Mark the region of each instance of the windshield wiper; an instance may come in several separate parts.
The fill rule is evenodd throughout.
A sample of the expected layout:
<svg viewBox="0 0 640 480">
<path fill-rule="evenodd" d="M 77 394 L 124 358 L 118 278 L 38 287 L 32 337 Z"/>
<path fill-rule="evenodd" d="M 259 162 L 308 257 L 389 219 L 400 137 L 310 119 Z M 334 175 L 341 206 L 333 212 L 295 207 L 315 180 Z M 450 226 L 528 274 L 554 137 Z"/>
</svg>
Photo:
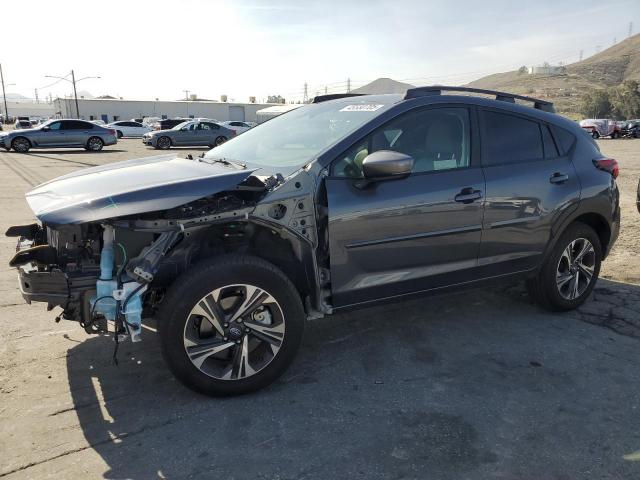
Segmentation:
<svg viewBox="0 0 640 480">
<path fill-rule="evenodd" d="M 203 157 L 205 156 L 200 156 L 197 160 L 201 162 L 209 163 L 211 164 L 216 163 L 220 163 L 224 165 L 233 167 L 237 169 L 242 169 L 240 170 L 246 169 L 246 164 L 228 159 L 223 157 L 221 158 L 214 158 L 214 159 Z M 188 155 L 189 160 L 194 158 L 190 155 Z"/>
</svg>

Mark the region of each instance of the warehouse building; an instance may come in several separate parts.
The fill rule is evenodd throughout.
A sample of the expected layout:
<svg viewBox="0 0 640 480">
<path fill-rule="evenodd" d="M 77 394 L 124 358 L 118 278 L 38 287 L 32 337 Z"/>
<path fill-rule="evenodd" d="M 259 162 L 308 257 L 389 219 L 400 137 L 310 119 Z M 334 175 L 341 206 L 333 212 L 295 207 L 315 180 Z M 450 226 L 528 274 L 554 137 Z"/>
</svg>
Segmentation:
<svg viewBox="0 0 640 480">
<path fill-rule="evenodd" d="M 269 104 L 221 102 L 211 101 L 153 101 L 110 99 L 93 99 L 79 98 L 78 102 L 79 118 L 87 120 L 102 120 L 107 123 L 119 120 L 129 120 L 134 118 L 155 117 L 164 119 L 177 117 L 192 118 L 204 117 L 222 121 L 243 121 L 256 122 L 256 111 L 272 106 Z M 62 118 L 76 118 L 76 106 L 74 98 L 55 98 L 54 103 L 55 116 Z"/>
</svg>

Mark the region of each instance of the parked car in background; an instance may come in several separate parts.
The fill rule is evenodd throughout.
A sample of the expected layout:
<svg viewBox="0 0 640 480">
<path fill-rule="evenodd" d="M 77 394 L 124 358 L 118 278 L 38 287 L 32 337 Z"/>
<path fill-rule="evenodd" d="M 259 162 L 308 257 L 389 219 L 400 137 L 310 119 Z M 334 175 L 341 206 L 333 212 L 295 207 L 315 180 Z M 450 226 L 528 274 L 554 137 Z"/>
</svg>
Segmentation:
<svg viewBox="0 0 640 480">
<path fill-rule="evenodd" d="M 174 146 L 207 146 L 212 148 L 221 144 L 236 135 L 233 131 L 217 123 L 212 122 L 186 121 L 177 125 L 171 129 L 157 131 L 146 133 L 143 137 L 143 144 L 159 149 L 168 149 Z"/>
<path fill-rule="evenodd" d="M 153 125 L 153 130 L 165 130 L 170 129 L 181 123 L 191 119 L 177 118 L 172 119 L 164 119 L 160 120 Z"/>
<path fill-rule="evenodd" d="M 212 395 L 244 394 L 272 383 L 288 368 L 301 344 L 306 320 L 386 301 L 403 301 L 411 295 L 449 291 L 489 282 L 525 280 L 532 298 L 547 309 L 561 312 L 579 307 L 589 296 L 597 282 L 601 264 L 618 237 L 620 217 L 617 162 L 601 153 L 597 144 L 572 121 L 555 114 L 551 102 L 504 93 L 458 87 L 434 86 L 408 89 L 405 95 L 381 95 L 316 97 L 312 103 L 277 117 L 196 159 L 159 156 L 94 167 L 53 180 L 26 194 L 28 202 L 41 223 L 11 227 L 6 235 L 21 237 L 10 265 L 17 268 L 23 298 L 64 308 L 61 318 L 77 321 L 89 333 L 104 333 L 109 319 L 135 342 L 142 339 L 141 311 L 155 312 L 163 355 L 173 373 L 190 388 Z M 402 335 L 411 335 L 410 320 L 401 316 L 395 320 Z M 186 122 L 176 132 L 190 131 L 193 122 Z M 493 100 L 468 94 L 494 95 Z M 515 104 L 516 98 L 535 107 Z"/>
<path fill-rule="evenodd" d="M 88 121 L 72 119 L 49 120 L 36 128 L 20 129 L 11 132 L 0 134 L 0 147 L 4 147 L 8 151 L 12 149 L 17 152 L 26 153 L 32 148 L 82 147 L 89 151 L 97 151 L 102 150 L 103 146 L 117 144 L 117 139 L 115 130 L 99 126 Z"/>
<path fill-rule="evenodd" d="M 621 134 L 621 129 L 617 122 L 618 121 L 607 119 L 584 119 L 579 122 L 581 128 L 588 132 L 595 139 L 602 137 L 619 138 Z"/>
<path fill-rule="evenodd" d="M 105 124 L 107 123 L 100 119 L 96 119 L 94 120 L 90 120 L 90 122 L 96 125 L 103 126 L 107 125 Z"/>
<path fill-rule="evenodd" d="M 236 121 L 227 121 L 221 123 L 226 127 L 235 131 L 237 135 L 243 133 L 251 128 L 252 128 L 250 124 L 246 122 Z"/>
<path fill-rule="evenodd" d="M 15 122 L 14 126 L 14 130 L 26 129 L 30 129 L 32 126 L 30 120 L 19 119 Z"/>
<path fill-rule="evenodd" d="M 147 133 L 152 131 L 151 127 L 143 125 L 144 124 L 134 121 L 118 121 L 110 123 L 106 126 L 115 130 L 118 138 L 127 137 L 140 137 Z"/>
<path fill-rule="evenodd" d="M 640 120 L 637 119 L 633 120 L 626 121 L 621 131 L 621 136 L 628 138 L 636 138 L 640 137 Z"/>
</svg>

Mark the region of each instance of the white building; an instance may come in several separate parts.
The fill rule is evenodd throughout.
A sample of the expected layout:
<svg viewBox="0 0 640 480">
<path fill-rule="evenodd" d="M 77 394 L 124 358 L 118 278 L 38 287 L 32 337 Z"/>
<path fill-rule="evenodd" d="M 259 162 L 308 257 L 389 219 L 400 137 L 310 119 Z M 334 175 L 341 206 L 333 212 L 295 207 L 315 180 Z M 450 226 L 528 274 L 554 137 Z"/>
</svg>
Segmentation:
<svg viewBox="0 0 640 480">
<path fill-rule="evenodd" d="M 86 120 L 96 120 L 101 119 L 107 123 L 119 120 L 127 120 L 148 117 L 171 118 L 179 117 L 194 118 L 202 117 L 223 121 L 233 120 L 256 122 L 256 111 L 272 105 L 270 104 L 222 102 L 208 101 L 153 101 L 109 99 L 88 99 L 78 99 L 79 117 Z M 54 103 L 55 115 L 61 118 L 76 118 L 76 107 L 74 98 L 55 98 Z"/>
<path fill-rule="evenodd" d="M 7 100 L 7 107 L 9 118 L 15 118 L 20 116 L 24 116 L 36 118 L 49 118 L 54 116 L 54 104 L 43 102 L 38 103 L 33 101 L 19 100 Z M 5 111 L 5 105 L 0 95 L 0 113 L 4 119 Z"/>
<path fill-rule="evenodd" d="M 292 110 L 302 106 L 302 104 L 281 104 L 268 107 L 257 111 L 256 118 L 257 116 L 257 123 L 262 123 L 270 119 Z"/>
<path fill-rule="evenodd" d="M 564 66 L 560 65 L 557 66 L 553 65 L 546 64 L 538 66 L 532 66 L 528 67 L 528 73 L 536 75 L 561 75 L 565 73 L 566 69 Z"/>
</svg>

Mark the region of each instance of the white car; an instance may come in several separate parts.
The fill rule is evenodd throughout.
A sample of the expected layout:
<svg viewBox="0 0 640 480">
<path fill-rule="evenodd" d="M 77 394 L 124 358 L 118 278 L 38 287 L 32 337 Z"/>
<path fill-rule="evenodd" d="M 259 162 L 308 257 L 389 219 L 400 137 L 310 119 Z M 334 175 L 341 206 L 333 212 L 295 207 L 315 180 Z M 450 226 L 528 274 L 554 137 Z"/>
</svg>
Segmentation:
<svg viewBox="0 0 640 480">
<path fill-rule="evenodd" d="M 110 123 L 106 126 L 115 130 L 118 138 L 127 137 L 141 137 L 145 134 L 152 131 L 151 127 L 138 122 L 132 121 L 118 121 Z"/>
<path fill-rule="evenodd" d="M 224 126 L 236 132 L 236 136 L 252 128 L 252 126 L 249 122 L 235 121 L 227 121 L 222 123 Z"/>
</svg>

